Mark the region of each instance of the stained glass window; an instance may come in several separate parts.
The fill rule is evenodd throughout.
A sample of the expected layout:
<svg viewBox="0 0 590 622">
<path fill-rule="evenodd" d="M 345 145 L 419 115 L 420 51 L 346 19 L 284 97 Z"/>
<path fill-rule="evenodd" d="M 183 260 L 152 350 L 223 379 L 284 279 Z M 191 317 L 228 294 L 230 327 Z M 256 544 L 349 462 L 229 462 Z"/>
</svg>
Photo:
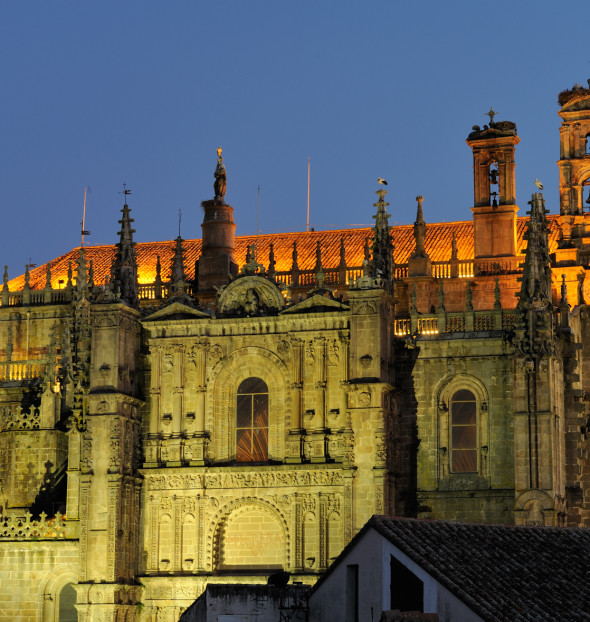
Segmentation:
<svg viewBox="0 0 590 622">
<path fill-rule="evenodd" d="M 451 399 L 451 471 L 457 473 L 477 473 L 477 406 L 475 396 L 471 391 L 463 389 L 456 392 Z"/>
<path fill-rule="evenodd" d="M 236 421 L 236 461 L 241 462 L 253 462 L 266 461 L 268 457 L 268 388 L 264 381 L 258 378 L 248 378 L 240 384 L 237 394 Z"/>
</svg>

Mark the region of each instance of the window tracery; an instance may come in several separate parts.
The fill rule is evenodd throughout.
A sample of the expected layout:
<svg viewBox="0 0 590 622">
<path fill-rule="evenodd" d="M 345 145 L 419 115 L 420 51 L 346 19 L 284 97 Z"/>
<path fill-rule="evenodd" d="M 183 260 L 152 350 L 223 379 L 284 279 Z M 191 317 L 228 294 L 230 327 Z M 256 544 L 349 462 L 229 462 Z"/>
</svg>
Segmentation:
<svg viewBox="0 0 590 622">
<path fill-rule="evenodd" d="M 477 404 L 476 399 L 472 392 L 466 389 L 461 389 L 453 394 L 450 405 L 451 435 L 451 473 L 477 473 Z"/>
<path fill-rule="evenodd" d="M 241 462 L 255 462 L 266 461 L 268 457 L 268 388 L 265 382 L 259 378 L 251 377 L 243 381 L 238 388 L 236 404 L 236 461 Z"/>
<path fill-rule="evenodd" d="M 488 466 L 489 442 L 487 392 L 482 382 L 474 376 L 466 375 L 458 375 L 448 380 L 439 392 L 438 403 L 439 422 L 438 431 L 438 477 L 442 480 L 449 477 L 460 476 L 471 476 L 488 477 Z"/>
</svg>

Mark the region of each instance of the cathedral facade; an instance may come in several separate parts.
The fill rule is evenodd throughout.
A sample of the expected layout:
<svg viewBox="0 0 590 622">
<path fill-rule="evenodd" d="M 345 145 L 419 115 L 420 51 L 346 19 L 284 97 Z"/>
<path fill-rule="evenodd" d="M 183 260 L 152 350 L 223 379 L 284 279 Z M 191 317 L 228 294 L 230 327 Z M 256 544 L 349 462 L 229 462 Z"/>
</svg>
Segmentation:
<svg viewBox="0 0 590 622">
<path fill-rule="evenodd" d="M 286 569 L 294 581 L 313 584 L 373 513 L 474 522 L 590 527 L 590 462 L 588 458 L 590 220 L 586 206 L 590 184 L 590 89 L 577 86 L 560 94 L 560 214 L 548 216 L 542 192 L 533 193 L 526 216 L 517 216 L 515 151 L 519 140 L 514 122 L 500 121 L 474 127 L 466 140 L 473 153 L 474 202 L 470 221 L 427 224 L 421 197 L 417 197 L 415 225 L 390 228 L 385 189 L 377 190 L 374 228 L 236 237 L 232 206 L 226 202 L 226 169 L 219 150 L 213 198 L 203 202 L 202 239 L 136 243 L 129 206 L 123 206 L 117 245 L 78 248 L 11 281 L 5 268 L 0 304 L 0 606 L 2 620 L 175 621 L 210 583 L 265 582 L 270 573 Z"/>
</svg>

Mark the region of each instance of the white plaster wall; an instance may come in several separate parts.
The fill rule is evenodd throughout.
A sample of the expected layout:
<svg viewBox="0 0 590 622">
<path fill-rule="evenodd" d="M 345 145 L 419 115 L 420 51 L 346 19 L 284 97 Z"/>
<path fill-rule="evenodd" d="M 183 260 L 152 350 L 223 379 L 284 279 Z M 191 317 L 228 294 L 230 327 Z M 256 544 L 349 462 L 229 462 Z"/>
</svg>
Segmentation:
<svg viewBox="0 0 590 622">
<path fill-rule="evenodd" d="M 310 599 L 310 622 L 346 622 L 346 578 L 347 566 L 353 564 L 359 564 L 359 622 L 377 622 L 384 607 L 384 579 L 383 548 L 384 539 L 375 530 L 369 530 L 362 537 L 356 545 L 323 582 L 319 589 L 313 593 Z M 387 558 L 387 571 L 389 575 L 389 558 Z M 387 588 L 387 598 L 389 601 L 389 588 Z"/>
<path fill-rule="evenodd" d="M 377 622 L 383 610 L 390 610 L 390 555 L 394 556 L 424 583 L 424 613 L 439 613 L 440 622 L 481 622 L 482 618 L 477 615 L 430 575 L 382 536 L 373 530 L 369 530 L 356 544 L 346 557 L 341 560 L 310 598 L 310 622 L 346 622 L 346 567 L 351 564 L 359 564 L 359 622 Z"/>
</svg>

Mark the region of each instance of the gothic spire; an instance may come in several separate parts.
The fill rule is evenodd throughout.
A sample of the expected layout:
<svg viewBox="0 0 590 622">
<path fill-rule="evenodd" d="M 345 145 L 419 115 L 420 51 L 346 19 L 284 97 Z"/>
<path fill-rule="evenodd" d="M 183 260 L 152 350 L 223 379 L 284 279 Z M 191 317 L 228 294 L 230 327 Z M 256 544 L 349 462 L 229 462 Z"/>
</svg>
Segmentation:
<svg viewBox="0 0 590 622">
<path fill-rule="evenodd" d="M 427 257 L 425 249 L 425 243 L 426 225 L 423 214 L 423 209 L 422 205 L 423 201 L 423 196 L 416 196 L 417 206 L 417 217 L 413 227 L 416 247 L 412 257 Z"/>
<path fill-rule="evenodd" d="M 346 267 L 345 249 L 344 238 L 341 238 L 340 243 L 340 258 L 339 267 L 345 269 Z"/>
<path fill-rule="evenodd" d="M 371 276 L 380 278 L 391 286 L 393 282 L 393 245 L 390 234 L 390 227 L 388 223 L 388 219 L 391 215 L 387 213 L 387 208 L 390 204 L 384 200 L 388 191 L 380 188 L 376 193 L 379 197 L 379 201 L 372 206 L 377 207 L 377 213 L 373 218 L 375 219 L 374 234 L 372 247 Z"/>
<path fill-rule="evenodd" d="M 86 259 L 85 258 L 84 247 L 80 247 L 79 257 L 77 262 L 76 285 L 76 293 L 80 296 L 87 291 L 88 280 L 87 267 Z"/>
<path fill-rule="evenodd" d="M 137 264 L 133 234 L 136 231 L 130 227 L 134 220 L 130 216 L 130 210 L 126 202 L 122 209 L 122 218 L 118 221 L 121 226 L 119 233 L 119 241 L 116 246 L 117 250 L 113 268 L 113 278 L 115 282 L 115 291 L 119 288 L 121 300 L 133 307 L 138 307 L 138 301 Z"/>
<path fill-rule="evenodd" d="M 523 273 L 521 279 L 521 290 L 519 294 L 518 308 L 522 309 L 530 306 L 552 308 L 551 293 L 551 273 L 548 243 L 548 232 L 544 199 L 542 193 L 534 193 L 530 202 L 531 207 L 528 225 L 524 237 L 527 242 Z"/>
<path fill-rule="evenodd" d="M 554 350 L 553 331 L 553 308 L 551 290 L 551 271 L 548 244 L 548 230 L 543 195 L 539 193 L 533 193 L 531 202 L 530 218 L 524 237 L 527 241 L 521 281 L 521 291 L 517 294 L 519 301 L 516 308 L 518 315 L 516 330 L 517 341 L 520 352 L 527 360 L 533 360 L 540 356 L 552 354 Z"/>
<path fill-rule="evenodd" d="M 291 270 L 298 270 L 298 253 L 297 248 L 296 241 L 293 242 L 292 259 L 292 265 Z"/>
<path fill-rule="evenodd" d="M 321 249 L 320 241 L 316 241 L 316 261 L 315 265 L 314 270 L 316 273 L 321 271 L 322 270 L 322 266 Z"/>
<path fill-rule="evenodd" d="M 182 246 L 183 240 L 180 234 L 176 239 L 176 244 L 171 273 L 171 283 L 174 288 L 180 283 L 184 283 L 185 279 L 183 249 Z"/>
<path fill-rule="evenodd" d="M 276 262 L 274 252 L 274 247 L 273 243 L 270 244 L 269 257 L 269 262 L 268 273 L 271 278 L 274 278 L 276 269 Z"/>
</svg>

